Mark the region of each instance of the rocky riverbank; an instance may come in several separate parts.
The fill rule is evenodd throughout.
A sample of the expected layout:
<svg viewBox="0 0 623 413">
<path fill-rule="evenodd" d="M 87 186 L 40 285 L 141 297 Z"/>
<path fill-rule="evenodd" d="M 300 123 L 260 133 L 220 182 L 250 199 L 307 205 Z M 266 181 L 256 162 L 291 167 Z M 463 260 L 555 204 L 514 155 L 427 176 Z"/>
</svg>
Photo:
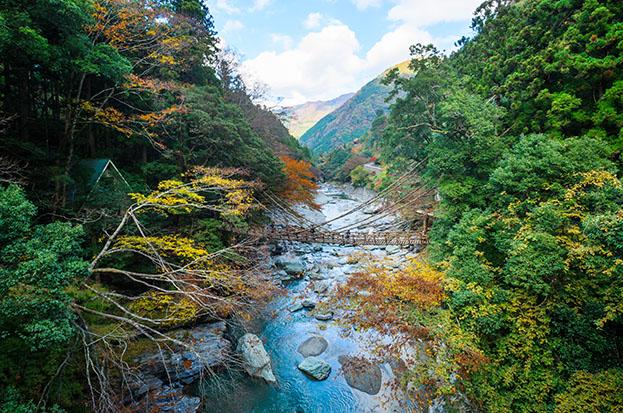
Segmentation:
<svg viewBox="0 0 623 413">
<path fill-rule="evenodd" d="M 272 281 L 281 284 L 287 293 L 272 302 L 259 320 L 246 327 L 245 334 L 236 334 L 223 323 L 204 326 L 185 332 L 184 342 L 190 342 L 196 347 L 194 351 L 185 350 L 166 356 L 156 353 L 142 355 L 137 361 L 146 368 L 139 375 L 141 379 L 137 394 L 148 395 L 144 399 L 162 411 L 188 413 L 203 410 L 208 413 L 216 408 L 222 413 L 249 412 L 306 412 L 401 411 L 400 395 L 396 393 L 397 383 L 390 363 L 374 361 L 370 348 L 380 340 L 373 332 L 357 331 L 343 323 L 345 319 L 343 310 L 331 308 L 331 299 L 336 290 L 352 273 L 363 270 L 362 258 L 369 255 L 382 265 L 398 268 L 417 253 L 395 247 L 352 247 L 279 243 L 271 246 Z M 324 184 L 316 200 L 323 207 L 320 212 L 301 208 L 301 213 L 311 220 L 322 223 L 359 205 L 372 194 Z M 373 206 L 331 223 L 335 228 L 364 219 L 374 212 Z M 220 373 L 206 377 L 200 373 L 206 369 L 218 372 L 223 365 L 229 366 Z"/>
</svg>

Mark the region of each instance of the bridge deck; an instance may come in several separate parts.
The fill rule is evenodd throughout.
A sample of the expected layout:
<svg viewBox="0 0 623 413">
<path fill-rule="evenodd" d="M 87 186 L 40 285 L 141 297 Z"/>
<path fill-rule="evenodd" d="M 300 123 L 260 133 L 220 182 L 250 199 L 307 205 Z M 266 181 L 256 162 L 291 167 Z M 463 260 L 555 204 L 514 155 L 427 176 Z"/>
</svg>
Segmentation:
<svg viewBox="0 0 623 413">
<path fill-rule="evenodd" d="M 256 233 L 257 236 L 273 240 L 296 241 L 306 243 L 318 243 L 361 246 L 366 245 L 377 245 L 381 246 L 392 245 L 402 246 L 423 245 L 427 244 L 427 238 L 423 233 L 406 231 L 399 232 L 393 231 L 387 231 L 372 233 L 356 232 L 344 233 L 327 231 L 318 229 L 314 230 L 310 230 L 306 228 L 293 226 L 289 226 L 281 228 L 272 228 L 260 233 Z"/>
</svg>

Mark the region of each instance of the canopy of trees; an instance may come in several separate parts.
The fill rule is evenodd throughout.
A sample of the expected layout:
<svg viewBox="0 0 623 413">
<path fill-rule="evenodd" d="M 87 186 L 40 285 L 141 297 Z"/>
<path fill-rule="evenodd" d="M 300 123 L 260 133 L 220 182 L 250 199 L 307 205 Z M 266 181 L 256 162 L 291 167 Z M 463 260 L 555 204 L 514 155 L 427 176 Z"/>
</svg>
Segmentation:
<svg viewBox="0 0 623 413">
<path fill-rule="evenodd" d="M 172 340 L 166 332 L 176 326 L 242 315 L 250 302 L 263 299 L 271 290 L 246 269 L 257 252 L 237 245 L 237 234 L 258 218 L 254 203 L 264 190 L 287 192 L 295 178 L 299 198 L 315 186 L 296 173 L 289 177 L 281 155 L 295 163 L 308 156 L 269 108 L 255 104 L 256 92 L 242 81 L 231 54 L 220 50 L 210 13 L 202 0 L 0 0 L 0 344 L 0 411 L 121 411 L 129 385 L 118 371 L 128 366 L 122 354 L 146 337 L 161 346 Z"/>
<path fill-rule="evenodd" d="M 444 273 L 442 306 L 423 308 L 414 297 L 402 298 L 393 310 L 384 299 L 394 285 L 379 277 L 380 286 L 356 279 L 353 287 L 367 288 L 375 295 L 372 308 L 362 306 L 360 321 L 409 326 L 403 330 L 430 343 L 429 352 L 436 361 L 445 359 L 453 366 L 414 370 L 409 382 L 428 385 L 434 395 L 464 392 L 479 410 L 496 412 L 619 411 L 621 404 L 623 325 L 623 196 L 622 175 L 623 97 L 623 2 L 610 0 L 570 1 L 543 0 L 531 1 L 487 0 L 476 12 L 473 25 L 477 35 L 461 41 L 459 50 L 448 57 L 431 46 L 417 45 L 412 48 L 414 77 L 407 78 L 391 73 L 387 81 L 394 84 L 397 100 L 383 124 L 382 158 L 396 174 L 415 160 L 426 160 L 422 178 L 439 189 L 440 200 L 430 238 L 429 260 Z M 398 300 L 405 291 L 390 294 Z"/>
</svg>

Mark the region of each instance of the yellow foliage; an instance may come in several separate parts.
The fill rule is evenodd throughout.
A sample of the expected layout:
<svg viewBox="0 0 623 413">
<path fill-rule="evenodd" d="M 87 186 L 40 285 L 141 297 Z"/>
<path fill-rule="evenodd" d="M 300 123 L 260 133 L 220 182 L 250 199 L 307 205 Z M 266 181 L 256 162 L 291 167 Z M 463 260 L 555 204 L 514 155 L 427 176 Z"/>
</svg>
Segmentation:
<svg viewBox="0 0 623 413">
<path fill-rule="evenodd" d="M 148 318 L 155 321 L 160 325 L 170 327 L 182 325 L 191 322 L 197 317 L 199 309 L 197 304 L 186 297 L 181 297 L 172 294 L 150 291 L 139 298 L 131 304 L 130 309 L 139 316 Z"/>
<path fill-rule="evenodd" d="M 174 214 L 189 213 L 196 209 L 205 208 L 219 211 L 222 215 L 237 216 L 244 216 L 254 205 L 254 200 L 251 188 L 252 182 L 224 177 L 221 170 L 209 168 L 197 168 L 184 176 L 190 178 L 189 182 L 174 180 L 162 181 L 156 190 L 148 194 L 131 193 L 130 196 L 141 208 L 154 209 L 161 212 Z M 208 204 L 206 197 L 201 193 L 219 195 L 217 200 Z"/>
<path fill-rule="evenodd" d="M 210 254 L 206 249 L 196 246 L 194 240 L 177 235 L 165 235 L 167 236 L 155 237 L 129 236 L 123 236 L 119 237 L 114 245 L 114 248 L 140 251 L 149 254 L 157 253 L 164 257 L 172 257 L 193 260 L 197 260 Z"/>
<path fill-rule="evenodd" d="M 577 184 L 568 189 L 565 195 L 565 200 L 570 200 L 576 198 L 581 191 L 586 191 L 587 187 L 594 186 L 598 188 L 602 188 L 608 184 L 615 188 L 621 188 L 621 182 L 615 175 L 609 172 L 601 170 L 595 170 L 587 172 L 581 174 L 583 179 Z"/>
</svg>

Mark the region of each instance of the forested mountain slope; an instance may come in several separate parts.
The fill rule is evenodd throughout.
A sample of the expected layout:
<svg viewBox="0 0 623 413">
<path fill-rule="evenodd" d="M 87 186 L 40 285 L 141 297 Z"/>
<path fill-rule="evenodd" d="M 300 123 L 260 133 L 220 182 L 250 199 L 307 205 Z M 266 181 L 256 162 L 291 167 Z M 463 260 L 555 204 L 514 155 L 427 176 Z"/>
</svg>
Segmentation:
<svg viewBox="0 0 623 413">
<path fill-rule="evenodd" d="M 308 102 L 298 105 L 284 108 L 287 118 L 286 123 L 289 131 L 295 138 L 299 138 L 322 118 L 340 107 L 355 94 L 353 93 L 348 93 L 331 100 L 325 101 L 320 101 Z"/>
<path fill-rule="evenodd" d="M 144 352 L 181 344 L 166 334 L 175 328 L 235 316 L 253 300 L 262 300 L 271 288 L 257 278 L 257 271 L 246 271 L 252 250 L 237 251 L 237 233 L 260 218 L 255 200 L 270 190 L 286 199 L 305 199 L 301 187 L 313 188 L 304 152 L 273 112 L 252 102 L 245 84 L 229 61 L 222 59 L 211 16 L 203 1 L 195 0 L 41 0 L 33 1 L 0 1 L 0 341 L 0 412 L 96 411 L 111 412 L 140 410 L 137 399 L 151 396 L 138 392 L 135 358 Z"/>
<path fill-rule="evenodd" d="M 466 394 L 477 410 L 492 412 L 617 412 L 623 404 L 623 235 L 623 162 L 623 2 L 611 0 L 519 1 L 487 1 L 477 10 L 473 22 L 476 36 L 462 41 L 460 50 L 447 57 L 431 46 L 414 45 L 411 66 L 416 75 L 409 78 L 389 74 L 398 97 L 386 119 L 377 122 L 382 126 L 382 159 L 389 166 L 389 183 L 419 161 L 423 164 L 419 178 L 440 194 L 428 250 L 430 269 L 415 266 L 407 272 L 391 274 L 391 279 L 408 280 L 414 291 L 400 289 L 400 299 L 393 301 L 393 282 L 367 278 L 353 286 L 377 293 L 366 297 L 356 318 L 366 326 L 373 321 L 426 341 L 431 366 L 414 368 L 410 382 L 414 387 L 429 385 L 430 396 Z M 437 291 L 436 298 L 419 296 L 418 291 Z"/>
<path fill-rule="evenodd" d="M 301 136 L 300 142 L 311 149 L 314 154 L 319 155 L 363 136 L 370 128 L 374 120 L 379 116 L 387 113 L 390 104 L 386 100 L 389 95 L 391 88 L 381 82 L 387 73 L 384 73 L 361 88 L 358 92 L 339 108 L 327 115 Z M 403 74 L 410 73 L 406 62 L 395 67 Z"/>
</svg>

